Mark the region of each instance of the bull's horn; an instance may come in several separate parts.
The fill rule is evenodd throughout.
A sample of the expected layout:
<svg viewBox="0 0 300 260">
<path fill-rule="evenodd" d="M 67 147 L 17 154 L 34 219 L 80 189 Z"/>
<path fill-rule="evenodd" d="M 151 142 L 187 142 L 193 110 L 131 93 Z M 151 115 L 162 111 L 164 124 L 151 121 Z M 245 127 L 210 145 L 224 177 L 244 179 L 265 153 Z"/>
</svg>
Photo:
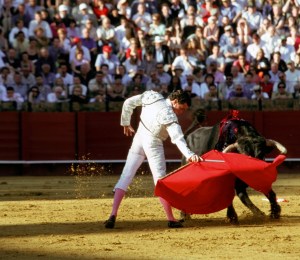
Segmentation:
<svg viewBox="0 0 300 260">
<path fill-rule="evenodd" d="M 287 152 L 287 150 L 283 145 L 276 141 L 271 139 L 267 139 L 266 142 L 267 146 L 274 147 L 282 154 L 286 154 Z"/>
<path fill-rule="evenodd" d="M 237 141 L 236 143 L 234 143 L 226 147 L 223 151 L 223 153 L 226 153 L 231 152 L 237 150 L 238 145 Z"/>
</svg>

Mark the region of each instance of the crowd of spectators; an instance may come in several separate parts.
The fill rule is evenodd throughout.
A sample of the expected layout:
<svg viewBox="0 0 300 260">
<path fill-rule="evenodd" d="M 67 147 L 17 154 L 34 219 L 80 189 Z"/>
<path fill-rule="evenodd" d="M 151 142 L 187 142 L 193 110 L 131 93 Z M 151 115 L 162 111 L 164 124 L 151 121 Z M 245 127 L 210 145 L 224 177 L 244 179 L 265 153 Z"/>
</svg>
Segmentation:
<svg viewBox="0 0 300 260">
<path fill-rule="evenodd" d="M 300 0 L 164 0 L 158 1 L 146 0 L 0 0 L 0 102 L 15 101 L 20 109 L 23 102 L 34 104 L 45 102 L 76 102 L 84 104 L 98 102 L 124 101 L 128 97 L 150 90 L 158 91 L 166 97 L 172 90 L 183 89 L 189 91 L 193 99 L 213 101 L 241 99 L 249 100 L 276 99 L 298 99 L 300 86 Z"/>
</svg>

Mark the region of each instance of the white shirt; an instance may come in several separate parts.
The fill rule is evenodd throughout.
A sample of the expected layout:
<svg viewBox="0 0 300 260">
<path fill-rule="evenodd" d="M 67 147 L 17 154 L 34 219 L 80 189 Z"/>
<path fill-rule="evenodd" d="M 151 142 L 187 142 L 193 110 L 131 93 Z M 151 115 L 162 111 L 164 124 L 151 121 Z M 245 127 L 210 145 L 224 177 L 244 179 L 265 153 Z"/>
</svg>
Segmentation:
<svg viewBox="0 0 300 260">
<path fill-rule="evenodd" d="M 177 56 L 174 60 L 172 64 L 172 67 L 180 66 L 183 70 L 183 75 L 188 75 L 193 74 L 193 68 L 189 62 L 183 57 L 181 56 Z"/>
<path fill-rule="evenodd" d="M 246 50 L 246 60 L 250 62 L 255 59 L 258 52 L 261 48 L 265 51 L 263 46 L 265 45 L 261 43 L 258 44 L 254 43 L 250 43 L 252 44 L 249 44 Z"/>
<path fill-rule="evenodd" d="M 34 30 L 38 27 L 42 27 L 44 30 L 45 36 L 49 39 L 51 39 L 53 37 L 51 29 L 48 23 L 49 22 L 43 21 L 42 20 L 39 24 L 36 20 L 32 20 L 29 24 L 29 36 L 33 36 L 35 35 Z"/>
<path fill-rule="evenodd" d="M 55 93 L 49 93 L 47 96 L 47 102 L 53 103 L 57 102 L 61 102 L 62 101 L 58 99 Z M 65 90 L 64 92 L 63 90 L 62 96 L 66 96 Z"/>
<path fill-rule="evenodd" d="M 1 84 L 0 85 L 0 100 L 5 100 L 2 98 L 5 98 L 7 92 L 5 86 Z"/>
<path fill-rule="evenodd" d="M 149 29 L 149 26 L 152 21 L 152 18 L 150 14 L 146 12 L 143 14 L 135 13 L 137 14 L 133 15 L 132 19 L 136 25 L 140 28 L 145 32 L 148 33 Z M 141 18 L 142 19 L 138 22 L 135 22 L 137 18 Z"/>
<path fill-rule="evenodd" d="M 200 84 L 202 85 L 197 84 L 198 86 L 195 85 L 194 89 L 192 89 L 192 93 L 193 93 L 202 98 L 203 100 L 205 95 L 205 94 L 209 92 L 209 90 L 207 85 L 208 84 L 204 82 L 202 83 Z"/>
<path fill-rule="evenodd" d="M 289 70 L 283 73 L 286 75 L 286 91 L 289 93 L 293 93 L 294 91 L 294 85 L 296 85 L 296 83 L 300 82 L 300 71 L 295 69 L 295 70 L 296 71 L 292 72 Z M 278 92 L 278 85 L 279 81 L 277 81 L 273 86 L 273 90 L 274 92 Z"/>
<path fill-rule="evenodd" d="M 275 47 L 275 51 L 279 51 L 281 54 L 281 59 L 282 59 L 287 62 L 290 60 L 294 60 L 295 54 L 295 49 L 293 45 L 286 44 L 284 47 L 283 45 L 276 48 Z"/>
<path fill-rule="evenodd" d="M 69 73 L 65 73 L 67 74 L 63 77 L 60 73 L 57 73 L 56 76 L 56 78 L 62 78 L 63 81 L 65 86 L 68 86 L 73 84 L 73 76 Z"/>
<path fill-rule="evenodd" d="M 15 39 L 16 32 L 17 34 L 20 30 L 18 27 L 13 27 L 15 28 L 12 28 L 9 34 L 9 43 L 12 45 Z M 29 30 L 25 27 L 24 26 L 21 30 L 23 32 L 26 39 L 30 38 L 29 37 Z"/>
<path fill-rule="evenodd" d="M 242 17 L 246 19 L 251 30 L 255 30 L 259 29 L 260 26 L 263 18 L 261 13 L 260 12 L 256 12 L 252 14 L 251 14 L 247 11 L 242 14 Z"/>
<path fill-rule="evenodd" d="M 185 140 L 180 126 L 178 123 L 178 119 L 172 108 L 171 100 L 167 99 L 164 99 L 164 97 L 158 93 L 154 91 L 146 91 L 140 95 L 136 95 L 128 99 L 124 102 L 122 111 L 121 120 L 121 125 L 126 126 L 130 125 L 130 120 L 134 109 L 139 106 L 142 107 L 141 116 L 140 115 L 141 121 L 139 125 L 138 132 L 142 131 L 145 136 L 149 136 L 152 140 L 151 145 L 152 143 L 154 147 L 158 144 L 156 140 L 166 140 L 168 136 L 170 136 L 171 142 L 177 145 L 178 148 L 181 152 L 186 158 L 190 158 L 194 153 L 188 148 Z"/>
</svg>

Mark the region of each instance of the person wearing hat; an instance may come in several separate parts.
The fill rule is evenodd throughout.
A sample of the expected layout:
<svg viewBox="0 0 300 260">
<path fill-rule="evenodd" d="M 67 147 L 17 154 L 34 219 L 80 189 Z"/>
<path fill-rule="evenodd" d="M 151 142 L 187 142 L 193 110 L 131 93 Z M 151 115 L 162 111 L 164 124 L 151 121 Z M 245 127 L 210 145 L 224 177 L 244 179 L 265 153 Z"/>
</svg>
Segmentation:
<svg viewBox="0 0 300 260">
<path fill-rule="evenodd" d="M 74 21 L 80 21 L 80 20 L 82 17 L 82 10 L 86 9 L 86 12 L 95 16 L 96 20 L 98 20 L 97 19 L 91 7 L 88 3 L 88 1 L 84 0 L 78 0 L 74 1 L 76 2 L 74 6 L 72 8 L 70 15 L 72 17 L 76 20 Z"/>
<path fill-rule="evenodd" d="M 51 24 L 52 29 L 54 27 L 55 32 L 53 33 L 54 35 L 57 34 L 57 30 L 60 28 L 64 28 L 65 29 L 69 27 L 70 25 L 70 21 L 73 19 L 70 14 L 71 8 L 71 7 L 64 4 L 62 4 L 57 7 L 58 12 L 54 13 L 53 17 L 53 21 Z"/>
<path fill-rule="evenodd" d="M 152 55 L 152 56 L 157 62 L 161 63 L 161 62 L 165 64 L 163 65 L 170 64 L 172 59 L 170 50 L 168 46 L 164 44 L 163 38 L 160 36 L 155 36 L 154 39 L 153 44 L 150 48 Z"/>
<path fill-rule="evenodd" d="M 183 71 L 184 71 L 182 67 L 183 66 L 178 65 L 174 67 L 172 79 L 173 81 L 173 76 L 177 77 L 178 78 L 179 78 L 181 86 L 181 87 L 185 84 L 187 83 L 186 76 L 187 75 L 183 75 Z"/>
<path fill-rule="evenodd" d="M 253 94 L 251 95 L 251 99 L 254 100 L 258 100 L 269 99 L 269 97 L 268 93 L 264 92 L 263 91 L 261 86 L 259 85 L 255 85 L 253 88 Z"/>
<path fill-rule="evenodd" d="M 88 48 L 82 45 L 82 41 L 81 38 L 77 37 L 76 36 L 73 40 L 73 46 L 70 51 L 69 57 L 69 61 L 70 63 L 74 60 L 75 60 L 76 53 L 78 49 L 81 49 L 83 52 L 83 58 L 86 60 L 90 62 L 91 60 L 91 56 L 90 52 Z"/>
<path fill-rule="evenodd" d="M 113 53 L 112 52 L 113 50 L 111 46 L 109 45 L 104 45 L 102 48 L 102 53 L 100 53 L 98 54 L 96 59 L 95 64 L 96 71 L 100 71 L 101 69 L 101 65 L 106 64 L 108 67 L 108 72 L 112 77 L 116 72 L 116 68 L 120 63 L 118 57 Z"/>
<path fill-rule="evenodd" d="M 88 11 L 92 8 L 85 3 L 81 3 L 79 6 L 79 11 L 77 19 L 78 24 L 82 30 L 82 28 L 84 28 L 87 21 L 87 20 L 91 20 L 92 21 L 94 26 L 97 27 L 98 25 L 97 18 L 95 14 L 91 11 L 91 12 Z"/>
</svg>

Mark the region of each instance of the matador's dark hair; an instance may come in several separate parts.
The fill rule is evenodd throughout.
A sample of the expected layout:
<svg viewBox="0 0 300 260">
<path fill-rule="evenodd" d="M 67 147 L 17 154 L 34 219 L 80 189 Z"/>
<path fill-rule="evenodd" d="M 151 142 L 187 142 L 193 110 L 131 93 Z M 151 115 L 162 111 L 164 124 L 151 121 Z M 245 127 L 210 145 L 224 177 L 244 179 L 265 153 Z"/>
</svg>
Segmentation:
<svg viewBox="0 0 300 260">
<path fill-rule="evenodd" d="M 191 106 L 191 99 L 190 94 L 186 91 L 181 90 L 178 90 L 174 91 L 170 94 L 168 98 L 171 100 L 173 100 L 177 99 L 179 104 L 185 104 L 185 103 L 189 106 Z"/>
</svg>

